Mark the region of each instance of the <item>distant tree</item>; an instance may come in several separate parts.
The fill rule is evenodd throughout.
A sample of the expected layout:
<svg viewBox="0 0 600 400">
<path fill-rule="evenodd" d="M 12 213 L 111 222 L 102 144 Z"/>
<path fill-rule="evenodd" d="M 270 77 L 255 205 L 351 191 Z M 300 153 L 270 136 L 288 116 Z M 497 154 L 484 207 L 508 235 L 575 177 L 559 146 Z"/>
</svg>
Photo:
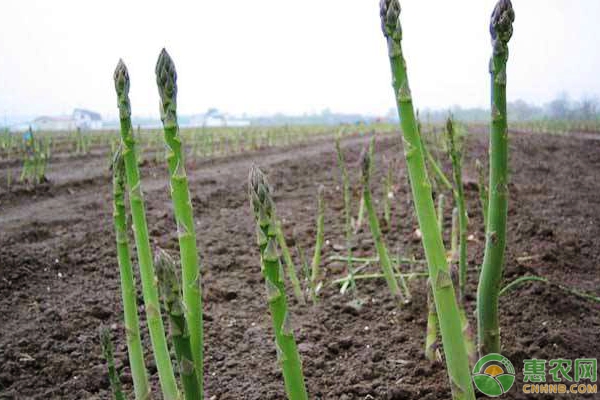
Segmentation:
<svg viewBox="0 0 600 400">
<path fill-rule="evenodd" d="M 593 97 L 589 97 L 585 96 L 579 103 L 579 106 L 577 110 L 577 117 L 584 120 L 589 120 L 597 118 L 600 110 L 598 103 L 598 99 Z"/>
<path fill-rule="evenodd" d="M 546 105 L 548 116 L 553 119 L 568 119 L 570 116 L 569 100 L 568 96 L 565 91 L 558 95 L 558 97 Z"/>
</svg>

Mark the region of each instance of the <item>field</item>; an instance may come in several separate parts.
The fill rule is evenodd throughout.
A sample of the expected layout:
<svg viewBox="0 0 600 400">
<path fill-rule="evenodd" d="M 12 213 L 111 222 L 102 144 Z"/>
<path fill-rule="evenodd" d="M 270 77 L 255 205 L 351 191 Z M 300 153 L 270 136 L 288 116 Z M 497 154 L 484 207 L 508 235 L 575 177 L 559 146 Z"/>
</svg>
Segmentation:
<svg viewBox="0 0 600 400">
<path fill-rule="evenodd" d="M 426 280 L 418 278 L 409 281 L 413 302 L 398 308 L 383 279 L 357 280 L 357 297 L 364 303 L 357 307 L 351 294 L 341 295 L 332 280 L 346 276 L 345 262 L 330 259 L 344 254 L 344 205 L 332 131 L 321 128 L 302 141 L 284 141 L 276 147 L 257 145 L 236 151 L 188 157 L 187 168 L 202 266 L 205 331 L 205 390 L 207 399 L 281 399 L 285 396 L 264 295 L 254 223 L 248 199 L 247 178 L 251 163 L 258 163 L 272 182 L 275 203 L 296 265 L 300 265 L 295 243 L 311 253 L 314 244 L 317 186 L 325 185 L 325 241 L 321 265 L 324 284 L 316 306 L 296 304 L 287 281 L 294 328 L 311 399 L 446 399 L 451 397 L 445 365 L 424 358 L 424 344 L 427 321 Z M 110 326 L 115 343 L 115 359 L 127 393 L 133 389 L 127 358 L 112 215 L 112 184 L 107 167 L 111 140 L 102 140 L 82 154 L 56 147 L 46 175 L 49 181 L 34 185 L 14 183 L 9 190 L 4 183 L 0 190 L 0 399 L 110 399 L 110 386 L 98 337 L 99 326 Z M 600 141 L 596 133 L 555 135 L 511 131 L 510 138 L 510 192 L 505 283 L 522 276 L 536 275 L 599 297 L 600 229 Z M 541 282 L 521 285 L 500 298 L 500 320 L 503 352 L 521 372 L 525 358 L 559 358 L 596 357 L 599 353 L 600 305 Z M 394 162 L 390 226 L 384 225 L 383 235 L 391 253 L 424 260 L 402 152 L 400 134 L 389 129 L 377 129 L 373 181 L 374 199 L 384 198 L 385 162 Z M 483 127 L 472 127 L 465 140 L 464 185 L 469 217 L 469 266 L 465 305 L 473 327 L 476 287 L 485 241 L 474 160 L 487 161 L 488 138 Z M 141 166 L 151 243 L 168 250 L 178 250 L 165 162 L 150 149 L 145 151 Z M 359 156 L 371 135 L 345 128 L 342 144 L 351 178 L 353 216 L 357 215 L 360 196 Z M 352 241 L 354 257 L 376 256 L 369 225 L 364 223 Z M 142 330 L 152 385 L 159 391 L 142 311 Z M 19 170 L 18 161 L 4 158 L 0 163 L 2 182 L 8 170 Z M 446 244 L 450 241 L 451 206 L 447 201 L 444 220 Z M 402 265 L 403 272 L 426 271 L 426 264 Z M 527 399 L 518 380 L 510 398 Z M 373 262 L 362 272 L 380 272 L 379 264 Z M 451 163 L 444 161 L 444 169 L 450 177 Z M 383 213 L 381 200 L 376 202 L 380 217 Z"/>
</svg>

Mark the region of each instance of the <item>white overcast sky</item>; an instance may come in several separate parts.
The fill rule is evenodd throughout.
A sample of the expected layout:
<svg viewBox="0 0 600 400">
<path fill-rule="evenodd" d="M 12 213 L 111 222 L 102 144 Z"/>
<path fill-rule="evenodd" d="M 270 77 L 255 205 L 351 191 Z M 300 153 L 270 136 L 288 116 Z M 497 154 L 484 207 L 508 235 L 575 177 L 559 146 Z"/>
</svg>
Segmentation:
<svg viewBox="0 0 600 400">
<path fill-rule="evenodd" d="M 299 114 L 329 108 L 333 111 L 384 114 L 394 105 L 386 50 L 380 27 L 377 0 L 235 0 L 149 1 L 1 0 L 0 5 L 0 113 L 11 115 L 67 114 L 75 107 L 91 108 L 107 116 L 116 116 L 116 102 L 111 75 L 120 56 L 128 65 L 132 82 L 131 96 L 134 115 L 158 116 L 158 97 L 154 77 L 154 64 L 161 48 L 166 47 L 175 61 L 179 78 L 179 113 L 194 114 L 213 106 L 234 113 L 262 114 L 280 112 Z M 402 14 L 405 52 L 414 99 L 418 107 L 487 106 L 489 94 L 487 66 L 490 52 L 488 23 L 494 0 L 404 0 Z M 510 100 L 521 99 L 539 104 L 549 101 L 559 92 L 568 91 L 573 99 L 600 94 L 600 0 L 513 0 L 516 18 L 508 71 L 508 91 Z"/>
</svg>

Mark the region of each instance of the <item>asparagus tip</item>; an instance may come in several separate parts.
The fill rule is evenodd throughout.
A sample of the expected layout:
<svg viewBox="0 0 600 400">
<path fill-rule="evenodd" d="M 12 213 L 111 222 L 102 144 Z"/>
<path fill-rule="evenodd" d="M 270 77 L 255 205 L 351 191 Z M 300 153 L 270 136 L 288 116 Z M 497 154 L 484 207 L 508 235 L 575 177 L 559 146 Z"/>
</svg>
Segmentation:
<svg viewBox="0 0 600 400">
<path fill-rule="evenodd" d="M 399 19 L 401 8 L 400 4 L 398 0 L 380 0 L 380 9 L 381 25 L 384 36 L 388 38 L 392 37 L 394 38 L 395 34 L 401 34 L 401 29 Z"/>
<path fill-rule="evenodd" d="M 270 195 L 271 189 L 267 178 L 257 165 L 253 164 L 250 169 L 248 181 L 249 187 L 249 195 L 252 208 L 256 217 L 261 224 L 267 223 L 267 220 L 272 216 L 272 203 Z"/>
<path fill-rule="evenodd" d="M 363 149 L 361 156 L 361 170 L 363 179 L 366 183 L 369 179 L 370 170 L 371 162 L 372 162 L 369 148 L 368 146 Z"/>
<path fill-rule="evenodd" d="M 163 47 L 158 58 L 155 70 L 160 97 L 164 107 L 171 103 L 174 103 L 177 91 L 176 81 L 177 79 L 177 75 L 174 63 L 171 57 Z"/>
<path fill-rule="evenodd" d="M 130 83 L 128 71 L 126 66 L 123 60 L 119 58 L 113 77 L 114 77 L 115 87 L 116 91 L 119 96 L 126 95 L 128 94 L 129 90 Z"/>
<path fill-rule="evenodd" d="M 448 139 L 452 142 L 454 139 L 454 135 L 453 120 L 451 115 L 449 115 L 446 121 L 446 132 Z"/>
<path fill-rule="evenodd" d="M 513 32 L 513 27 L 512 25 L 515 19 L 515 15 L 511 1 L 512 0 L 499 0 L 496 5 L 491 16 L 490 31 L 493 41 L 499 40 L 501 43 L 507 44 L 511 37 Z"/>
<path fill-rule="evenodd" d="M 158 282 L 159 290 L 165 302 L 165 305 L 168 310 L 171 310 L 176 302 L 180 297 L 180 286 L 175 267 L 176 263 L 169 253 L 159 247 L 155 253 L 155 268 L 156 278 Z"/>
</svg>

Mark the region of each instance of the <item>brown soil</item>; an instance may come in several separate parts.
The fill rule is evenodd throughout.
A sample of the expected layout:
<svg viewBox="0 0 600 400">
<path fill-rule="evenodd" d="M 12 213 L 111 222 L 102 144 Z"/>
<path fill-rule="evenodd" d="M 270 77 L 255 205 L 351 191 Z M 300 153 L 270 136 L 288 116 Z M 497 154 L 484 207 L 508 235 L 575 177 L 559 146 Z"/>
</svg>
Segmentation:
<svg viewBox="0 0 600 400">
<path fill-rule="evenodd" d="M 109 385 L 98 339 L 98 326 L 109 325 L 116 341 L 116 359 L 127 390 L 131 389 L 124 335 L 111 213 L 110 181 L 104 168 L 106 156 L 102 154 L 61 160 L 51 166 L 49 182 L 36 189 L 0 189 L 0 399 L 109 399 Z M 275 200 L 291 245 L 295 239 L 308 252 L 312 250 L 315 227 L 315 196 L 318 184 L 326 185 L 326 246 L 324 250 L 324 273 L 328 281 L 344 275 L 344 264 L 327 260 L 343 243 L 342 199 L 332 142 L 326 140 L 282 150 L 267 150 L 194 164 L 188 163 L 199 244 L 203 260 L 206 343 L 205 378 L 207 399 L 284 399 L 284 395 L 264 294 L 246 188 L 246 177 L 251 162 L 258 162 L 269 175 L 275 190 Z M 448 399 L 450 395 L 445 366 L 425 360 L 423 353 L 426 318 L 425 281 L 415 279 L 410 284 L 414 299 L 410 305 L 395 308 L 384 281 L 360 281 L 358 296 L 366 302 L 359 311 L 348 304 L 352 296 L 341 296 L 337 288 L 326 284 L 317 307 L 293 305 L 293 320 L 311 399 Z M 514 133 L 511 138 L 511 190 L 506 281 L 531 273 L 600 296 L 600 200 L 600 152 L 598 140 Z M 503 352 L 514 364 L 520 377 L 525 358 L 600 358 L 600 306 L 540 283 L 520 287 L 500 300 Z M 164 165 L 144 165 L 144 187 L 153 244 L 176 251 L 177 245 Z M 474 158 L 486 160 L 487 146 L 484 135 L 469 136 L 465 186 L 470 214 L 470 264 L 468 308 L 473 311 L 477 275 L 474 268 L 481 262 L 484 236 L 477 194 Z M 385 232 L 390 249 L 423 258 L 403 162 L 397 168 L 392 227 Z M 398 136 L 379 139 L 377 148 L 376 199 L 382 197 L 383 159 L 396 160 L 401 153 Z M 345 140 L 344 147 L 351 165 L 353 182 L 357 183 L 357 157 L 367 139 L 358 137 Z M 357 234 L 355 254 L 373 256 L 373 242 L 367 229 Z M 506 398 L 535 398 L 519 394 L 522 384 L 519 380 Z M 450 207 L 446 211 L 446 231 L 450 226 Z M 150 372 L 156 373 L 152 358 L 148 357 Z"/>
</svg>

